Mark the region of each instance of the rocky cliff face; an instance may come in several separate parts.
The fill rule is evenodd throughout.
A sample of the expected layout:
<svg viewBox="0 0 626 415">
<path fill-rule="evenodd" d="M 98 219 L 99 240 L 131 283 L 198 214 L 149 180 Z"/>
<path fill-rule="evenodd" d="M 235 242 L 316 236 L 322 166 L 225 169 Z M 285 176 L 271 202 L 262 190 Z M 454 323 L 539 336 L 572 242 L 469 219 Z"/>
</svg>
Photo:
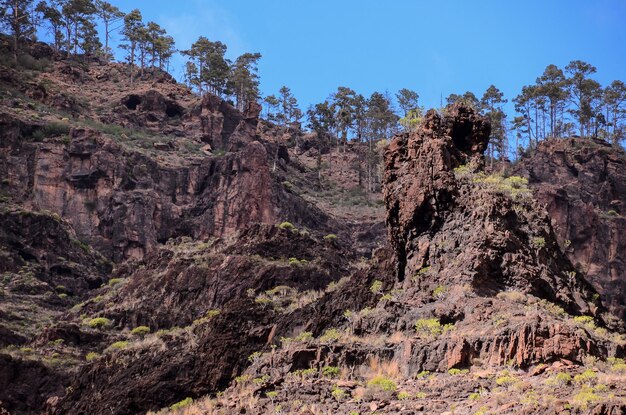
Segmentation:
<svg viewBox="0 0 626 415">
<path fill-rule="evenodd" d="M 379 250 L 367 269 L 354 273 L 348 282 L 278 323 L 277 332 L 287 335 L 280 348 L 259 356 L 222 398 L 203 400 L 197 408 L 211 408 L 218 413 L 240 412 L 260 414 L 279 410 L 342 413 L 375 411 L 379 413 L 442 413 L 451 409 L 450 399 L 454 399 L 454 409 L 469 413 L 480 410 L 493 412 L 527 408 L 518 389 L 509 386 L 524 381 L 523 394 L 547 395 L 546 385 L 562 368 L 575 374 L 583 372 L 586 360 L 624 356 L 624 338 L 604 328 L 603 308 L 594 291 L 561 252 L 547 214 L 532 197 L 531 192 L 522 179 L 487 176 L 481 169 L 481 159 L 490 129 L 485 120 L 470 109 L 460 106 L 449 108 L 443 117 L 431 110 L 417 133 L 397 137 L 386 150 L 385 193 L 387 220 L 392 248 Z M 541 398 L 534 401 L 533 413 L 552 413 L 566 404 Z M 607 406 L 594 408 L 602 414 L 625 409 L 611 398 L 606 398 Z M 560 393 L 577 403 L 576 390 L 565 388 Z M 463 400 L 475 390 L 481 390 L 474 399 Z"/>
<path fill-rule="evenodd" d="M 541 142 L 534 153 L 524 158 L 513 170 L 527 178 L 535 196 L 548 210 L 561 247 L 579 271 L 583 272 L 602 295 L 604 301 L 621 319 L 626 319 L 626 240 L 623 235 L 626 231 L 626 220 L 624 216 L 626 207 L 626 155 L 623 150 L 610 145 L 601 140 L 567 139 Z"/>
<path fill-rule="evenodd" d="M 28 142 L 29 128 L 17 120 L 5 116 L 1 143 L 2 159 L 0 171 L 7 178 L 5 186 L 16 198 L 38 209 L 49 210 L 69 220 L 80 237 L 114 260 L 141 258 L 158 244 L 176 236 L 189 236 L 195 239 L 229 235 L 244 229 L 251 222 L 273 224 L 286 219 L 315 226 L 333 223 L 318 210 L 304 207 L 305 203 L 287 191 L 271 177 L 269 157 L 265 146 L 255 140 L 254 129 L 239 132 L 237 136 L 250 142 L 234 141 L 233 145 L 237 150 L 218 157 L 188 158 L 182 166 L 172 166 L 140 152 L 127 149 L 109 136 L 93 130 L 76 128 L 71 130 L 69 142 L 58 139 L 35 142 Z M 249 125 L 242 119 L 238 125 Z"/>
</svg>

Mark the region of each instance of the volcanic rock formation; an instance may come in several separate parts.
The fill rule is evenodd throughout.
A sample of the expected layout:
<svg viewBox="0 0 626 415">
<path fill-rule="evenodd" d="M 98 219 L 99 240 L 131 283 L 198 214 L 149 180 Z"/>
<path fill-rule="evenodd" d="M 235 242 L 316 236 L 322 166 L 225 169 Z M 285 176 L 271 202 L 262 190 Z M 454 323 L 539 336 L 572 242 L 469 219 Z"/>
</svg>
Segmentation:
<svg viewBox="0 0 626 415">
<path fill-rule="evenodd" d="M 626 155 L 622 149 L 597 139 L 554 139 L 542 142 L 535 151 L 522 159 L 512 171 L 527 177 L 536 199 L 546 206 L 561 246 L 577 269 L 584 273 L 597 290 L 602 294 L 604 303 L 622 320 L 626 320 L 626 228 Z"/>
</svg>

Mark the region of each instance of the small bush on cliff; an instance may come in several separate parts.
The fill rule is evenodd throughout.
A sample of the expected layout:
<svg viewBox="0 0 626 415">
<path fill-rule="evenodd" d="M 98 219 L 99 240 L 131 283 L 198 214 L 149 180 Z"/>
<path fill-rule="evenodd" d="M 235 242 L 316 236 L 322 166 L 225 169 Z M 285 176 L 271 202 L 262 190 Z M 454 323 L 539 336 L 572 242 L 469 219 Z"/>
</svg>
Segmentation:
<svg viewBox="0 0 626 415">
<path fill-rule="evenodd" d="M 490 175 L 486 175 L 481 172 L 474 177 L 473 182 L 488 190 L 504 194 L 509 196 L 515 200 L 526 198 L 532 195 L 531 191 L 528 187 L 528 179 L 518 176 L 513 176 L 506 178 L 498 174 Z"/>
<path fill-rule="evenodd" d="M 434 289 L 432 294 L 434 299 L 439 299 L 443 298 L 447 291 L 447 287 L 443 286 L 444 285 L 439 285 Z"/>
<path fill-rule="evenodd" d="M 322 374 L 327 377 L 332 377 L 330 378 L 338 377 L 340 373 L 340 371 L 339 367 L 333 366 L 326 366 L 322 368 Z"/>
<path fill-rule="evenodd" d="M 548 379 L 545 383 L 550 386 L 564 386 L 568 385 L 572 382 L 572 378 L 570 374 L 563 372 L 559 372 L 561 373 L 558 373 L 554 376 Z"/>
<path fill-rule="evenodd" d="M 347 395 L 346 391 L 340 388 L 337 385 L 333 385 L 332 390 L 331 388 L 331 393 L 332 397 L 338 401 L 345 399 Z"/>
<path fill-rule="evenodd" d="M 329 234 L 325 236 L 324 235 L 324 240 L 330 240 L 328 241 L 336 240 L 338 238 L 337 235 L 333 234 Z"/>
<path fill-rule="evenodd" d="M 109 348 L 113 350 L 120 350 L 124 349 L 128 346 L 129 342 L 127 341 L 117 341 L 110 345 Z"/>
<path fill-rule="evenodd" d="M 616 358 L 612 357 L 607 360 L 607 361 L 610 365 L 610 370 L 613 372 L 626 373 L 626 364 L 623 358 Z"/>
<path fill-rule="evenodd" d="M 591 330 L 597 329 L 594 320 L 591 316 L 575 316 L 574 319 L 575 322 Z"/>
<path fill-rule="evenodd" d="M 69 124 L 61 123 L 50 123 L 36 130 L 33 134 L 33 139 L 36 141 L 40 141 L 45 138 L 52 137 L 64 136 L 69 134 L 70 128 Z"/>
<path fill-rule="evenodd" d="M 382 375 L 378 375 L 373 378 L 367 382 L 367 386 L 368 394 L 375 398 L 389 398 L 396 392 L 397 388 L 397 384 L 393 380 Z"/>
<path fill-rule="evenodd" d="M 94 352 L 89 352 L 86 356 L 86 361 L 92 361 L 99 358 L 100 356 L 98 353 Z"/>
<path fill-rule="evenodd" d="M 377 280 L 375 280 L 370 287 L 370 291 L 375 294 L 379 294 L 382 290 L 383 283 L 381 281 Z"/>
<path fill-rule="evenodd" d="M 185 399 L 170 406 L 170 409 L 174 411 L 181 409 L 188 406 L 193 403 L 193 399 L 190 397 L 185 398 Z"/>
<path fill-rule="evenodd" d="M 575 376 L 574 377 L 574 382 L 575 382 L 579 384 L 590 384 L 595 382 L 597 378 L 596 372 L 591 369 L 587 369 L 582 373 Z"/>
<path fill-rule="evenodd" d="M 295 230 L 296 228 L 292 223 L 285 221 L 281 223 L 277 226 L 281 229 L 290 230 Z"/>
<path fill-rule="evenodd" d="M 105 328 L 109 326 L 110 326 L 111 322 L 109 319 L 102 317 L 96 317 L 98 318 L 93 318 L 89 320 L 87 324 L 89 327 L 98 329 Z"/>
<path fill-rule="evenodd" d="M 518 379 L 507 371 L 503 371 L 496 379 L 496 384 L 499 386 L 507 388 L 517 383 Z"/>
<path fill-rule="evenodd" d="M 319 338 L 320 342 L 325 343 L 333 343 L 338 341 L 341 337 L 341 333 L 336 329 L 327 329 L 321 337 Z"/>
<path fill-rule="evenodd" d="M 451 330 L 454 328 L 454 324 L 449 324 L 441 325 L 440 321 L 436 318 L 431 318 L 427 319 L 419 319 L 415 324 L 415 330 L 418 336 L 429 337 L 436 337 L 442 335 L 442 334 Z"/>
<path fill-rule="evenodd" d="M 594 405 L 600 402 L 602 398 L 597 394 L 595 392 L 593 388 L 589 387 L 583 387 L 580 392 L 573 397 L 573 403 L 577 406 L 584 410 L 588 409 L 590 405 Z"/>
<path fill-rule="evenodd" d="M 146 326 L 139 326 L 131 330 L 131 334 L 142 337 L 150 333 L 150 328 Z"/>
</svg>

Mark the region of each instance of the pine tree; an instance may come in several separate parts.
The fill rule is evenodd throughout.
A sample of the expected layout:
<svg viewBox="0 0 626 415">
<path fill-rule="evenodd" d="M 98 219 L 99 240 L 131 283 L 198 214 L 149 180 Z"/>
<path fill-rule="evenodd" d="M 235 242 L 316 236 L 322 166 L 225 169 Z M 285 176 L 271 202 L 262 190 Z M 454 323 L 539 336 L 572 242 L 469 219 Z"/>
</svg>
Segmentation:
<svg viewBox="0 0 626 415">
<path fill-rule="evenodd" d="M 418 102 L 419 98 L 417 92 L 404 88 L 399 90 L 396 96 L 398 104 L 403 112 L 402 115 L 403 117 L 407 117 L 411 111 L 419 108 Z"/>
<path fill-rule="evenodd" d="M 280 103 L 279 99 L 274 95 L 269 95 L 264 98 L 263 101 L 265 105 L 266 109 L 266 119 L 272 122 L 277 122 L 277 113 Z"/>
<path fill-rule="evenodd" d="M 126 59 L 130 67 L 130 83 L 133 84 L 135 59 L 139 43 L 141 39 L 142 30 L 143 26 L 141 13 L 138 9 L 134 9 L 124 17 L 124 27 L 122 32 L 124 36 L 124 40 L 126 43 L 120 46 L 127 51 L 127 55 Z"/>
<path fill-rule="evenodd" d="M 158 37 L 155 42 L 155 52 L 158 57 L 158 65 L 159 69 L 163 70 L 164 66 L 169 66 L 169 62 L 171 58 L 176 52 L 175 46 L 175 42 L 172 36 L 167 35 L 163 35 Z"/>
<path fill-rule="evenodd" d="M 580 134 L 581 137 L 590 132 L 590 125 L 592 120 L 597 114 L 597 110 L 596 105 L 601 96 L 601 88 L 599 82 L 587 77 L 597 71 L 594 66 L 579 60 L 569 62 L 565 69 L 570 75 L 569 82 L 572 103 L 576 106 L 569 112 L 575 116 L 579 124 Z"/>
<path fill-rule="evenodd" d="M 52 36 L 55 50 L 59 52 L 65 39 L 63 32 L 63 18 L 60 11 L 57 8 L 49 6 L 45 1 L 40 1 L 37 5 L 35 11 L 40 14 L 41 18 L 49 23 L 49 31 Z"/>
<path fill-rule="evenodd" d="M 0 4 L 0 23 L 8 29 L 11 34 L 13 46 L 12 47 L 15 64 L 18 64 L 18 52 L 22 41 L 31 37 L 34 33 L 33 17 L 31 11 L 33 0 L 3 0 Z"/>
<path fill-rule="evenodd" d="M 282 126 L 299 123 L 303 115 L 301 110 L 299 109 L 297 100 L 288 87 L 284 86 L 279 89 L 279 95 L 278 99 L 280 103 L 280 109 L 277 115 L 277 120 Z"/>
<path fill-rule="evenodd" d="M 123 21 L 125 14 L 122 12 L 115 6 L 103 0 L 96 0 L 94 4 L 95 8 L 95 13 L 104 24 L 104 54 L 106 59 L 110 60 L 113 56 L 111 48 L 109 47 L 109 43 L 112 33 L 123 26 L 113 27 L 112 26 Z"/>
<path fill-rule="evenodd" d="M 255 102 L 259 96 L 259 89 L 258 62 L 261 57 L 260 53 L 245 53 L 236 59 L 231 68 L 229 79 L 229 87 L 234 93 L 237 108 L 242 112 L 250 102 Z"/>
<path fill-rule="evenodd" d="M 508 150 L 506 129 L 505 122 L 506 115 L 504 112 L 502 105 L 508 101 L 503 98 L 503 93 L 493 85 L 490 86 L 483 95 L 480 103 L 489 118 L 491 122 L 491 133 L 489 145 L 490 154 L 492 164 L 496 151 L 502 160 L 505 158 Z"/>
<path fill-rule="evenodd" d="M 605 119 L 607 124 L 608 136 L 613 144 L 617 145 L 623 140 L 626 135 L 622 122 L 626 120 L 626 85 L 623 81 L 615 80 L 604 90 L 603 101 L 606 113 Z"/>
<path fill-rule="evenodd" d="M 337 132 L 337 139 L 338 137 L 343 144 L 347 143 L 349 130 L 353 128 L 355 112 L 355 103 L 356 95 L 355 91 L 350 88 L 341 86 L 337 90 L 331 97 L 332 101 L 332 108 L 336 122 Z"/>
<path fill-rule="evenodd" d="M 200 83 L 198 73 L 198 68 L 196 64 L 191 61 L 187 61 L 185 68 L 185 81 L 188 86 L 193 89 L 194 87 L 200 90 Z"/>
<path fill-rule="evenodd" d="M 480 109 L 480 103 L 478 99 L 473 92 L 467 91 L 462 95 L 454 94 L 450 94 L 446 99 L 448 106 L 455 103 L 460 102 L 475 109 Z"/>
<path fill-rule="evenodd" d="M 66 33 L 66 42 L 67 52 L 77 54 L 81 43 L 83 34 L 89 35 L 93 32 L 88 28 L 83 27 L 88 26 L 93 24 L 92 20 L 96 10 L 94 3 L 90 0 L 60 0 L 59 4 L 61 7 L 61 13 Z"/>
<path fill-rule="evenodd" d="M 207 91 L 221 97 L 227 93 L 227 83 L 230 72 L 230 63 L 225 57 L 227 46 L 218 41 L 214 42 L 210 41 L 205 37 L 201 36 L 191 47 L 191 49 L 181 52 L 190 58 L 190 60 L 196 64 L 198 68 L 198 76 L 200 87 L 200 93 L 206 86 Z"/>
<path fill-rule="evenodd" d="M 562 70 L 554 65 L 548 65 L 541 77 L 537 78 L 537 93 L 545 97 L 548 102 L 550 122 L 550 137 L 557 137 L 563 133 L 563 116 L 566 104 L 569 97 L 569 92 L 567 88 L 567 81 Z"/>
</svg>

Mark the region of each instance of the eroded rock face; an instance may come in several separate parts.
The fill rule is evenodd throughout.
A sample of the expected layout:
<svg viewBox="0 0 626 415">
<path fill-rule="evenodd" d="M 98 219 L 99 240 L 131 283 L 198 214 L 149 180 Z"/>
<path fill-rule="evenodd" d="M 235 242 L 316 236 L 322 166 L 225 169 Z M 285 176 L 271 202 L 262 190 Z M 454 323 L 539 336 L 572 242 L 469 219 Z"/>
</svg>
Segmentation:
<svg viewBox="0 0 626 415">
<path fill-rule="evenodd" d="M 592 299 L 593 291 L 561 253 L 547 215 L 532 199 L 496 183 L 481 174 L 481 160 L 487 145 L 490 129 L 487 121 L 470 109 L 457 105 L 447 110 L 448 114 L 443 119 L 432 111 L 428 113 L 423 125 L 416 133 L 399 137 L 391 143 L 385 154 L 385 199 L 390 237 L 398 260 L 398 279 L 413 278 L 428 284 L 466 283 L 482 295 L 494 295 L 501 290 L 514 289 L 564 304 L 573 313 L 587 313 L 595 310 Z M 427 271 L 436 278 L 420 278 Z"/>
<path fill-rule="evenodd" d="M 626 155 L 624 151 L 601 140 L 583 139 L 557 139 L 541 142 L 533 154 L 525 158 L 513 169 L 515 173 L 527 177 L 537 199 L 545 205 L 561 245 L 572 263 L 585 274 L 602 296 L 604 302 L 618 316 L 626 320 L 626 228 Z"/>
<path fill-rule="evenodd" d="M 250 142 L 237 152 L 229 153 L 222 157 L 210 157 L 199 159 L 184 167 L 164 167 L 156 160 L 137 152 L 129 152 L 113 141 L 93 131 L 75 128 L 71 133 L 70 145 L 53 141 L 42 143 L 14 142 L 7 145 L 3 166 L 15 194 L 22 200 L 31 200 L 34 206 L 54 212 L 69 220 L 80 237 L 93 244 L 105 254 L 116 260 L 133 257 L 140 258 L 157 244 L 172 237 L 185 235 L 197 238 L 226 235 L 243 229 L 250 223 L 257 222 L 274 224 L 282 219 L 281 205 L 293 210 L 293 206 L 282 201 L 292 199 L 271 178 L 267 152 L 260 142 Z M 297 215 L 301 218 L 323 216 L 319 211 L 306 212 L 303 208 Z"/>
<path fill-rule="evenodd" d="M 416 271 L 425 265 L 423 256 L 425 247 L 419 245 L 418 236 L 434 229 L 445 220 L 445 216 L 450 210 L 458 193 L 453 169 L 463 164 L 473 163 L 478 164 L 487 145 L 490 132 L 490 123 L 468 108 L 457 106 L 451 109 L 451 115 L 443 118 L 433 110 L 428 111 L 425 121 L 417 134 L 400 136 L 392 142 L 386 152 L 385 165 L 385 201 L 387 208 L 387 222 L 391 240 L 398 257 L 399 268 L 398 273 L 399 278 L 403 279 L 406 273 L 407 260 L 411 261 L 409 272 Z"/>
</svg>

